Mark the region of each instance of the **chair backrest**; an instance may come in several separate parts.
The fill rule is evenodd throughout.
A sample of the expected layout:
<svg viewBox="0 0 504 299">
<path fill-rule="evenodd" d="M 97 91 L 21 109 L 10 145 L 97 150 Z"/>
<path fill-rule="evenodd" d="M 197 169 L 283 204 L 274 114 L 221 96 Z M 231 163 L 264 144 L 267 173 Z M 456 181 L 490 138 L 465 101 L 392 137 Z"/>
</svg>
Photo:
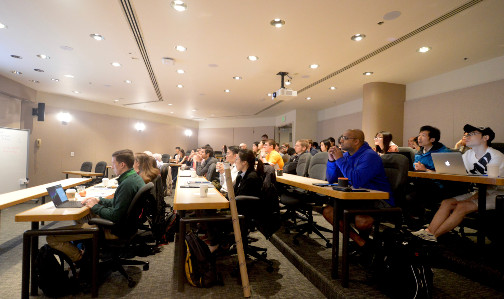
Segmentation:
<svg viewBox="0 0 504 299">
<path fill-rule="evenodd" d="M 400 152 L 404 152 L 409 153 L 411 157 L 411 158 L 412 163 L 415 159 L 416 150 L 415 152 L 415 150 L 409 147 L 398 147 L 398 151 Z"/>
<path fill-rule="evenodd" d="M 153 190 L 155 186 L 153 182 L 149 182 L 149 183 L 141 187 L 132 200 L 128 208 L 126 216 L 121 222 L 116 224 L 117 232 L 114 232 L 121 238 L 126 238 L 131 237 L 135 235 L 139 226 L 143 223 L 140 223 L 140 216 L 147 201 L 150 200 L 154 200 Z"/>
<path fill-rule="evenodd" d="M 281 219 L 279 203 L 279 197 L 276 185 L 276 180 L 275 169 L 270 165 L 265 165 L 264 172 L 265 172 L 261 192 L 261 208 L 257 216 L 259 231 L 268 239 L 281 227 Z"/>
<path fill-rule="evenodd" d="M 154 197 L 155 195 L 156 202 L 162 203 L 159 205 L 164 205 L 164 189 L 162 181 L 162 177 L 159 175 L 152 181 L 155 187 L 152 190 Z"/>
<path fill-rule="evenodd" d="M 299 158 L 298 163 L 296 169 L 296 174 L 303 177 L 307 176 L 309 167 L 310 160 L 312 156 L 308 153 L 303 153 Z"/>
<path fill-rule="evenodd" d="M 209 165 L 208 170 L 206 175 L 206 179 L 211 182 L 214 180 L 218 180 L 219 179 L 219 175 L 216 171 L 216 163 L 211 163 L 213 164 Z"/>
<path fill-rule="evenodd" d="M 164 192 L 166 192 L 167 186 L 168 188 L 167 181 L 168 173 L 170 168 L 169 164 L 166 164 L 161 167 L 160 175 L 161 173 L 161 180 Z"/>
<path fill-rule="evenodd" d="M 326 170 L 328 158 L 328 153 L 326 152 L 320 152 L 311 157 L 308 172 L 308 176 L 315 179 L 326 180 Z"/>
<path fill-rule="evenodd" d="M 92 162 L 89 162 L 87 161 L 82 163 L 80 171 L 91 172 L 92 170 L 92 166 L 93 166 Z"/>
<path fill-rule="evenodd" d="M 162 162 L 165 163 L 169 163 L 170 155 L 168 154 L 162 154 Z"/>
<path fill-rule="evenodd" d="M 105 161 L 101 161 L 97 163 L 95 167 L 95 172 L 97 173 L 101 173 L 105 174 L 106 170 L 107 163 Z"/>
<path fill-rule="evenodd" d="M 286 154 L 285 153 L 282 157 L 284 164 L 284 165 L 287 164 L 290 158 L 290 155 Z"/>
<path fill-rule="evenodd" d="M 491 145 L 491 147 L 503 153 L 504 153 L 504 143 L 496 143 L 492 142 Z"/>
<path fill-rule="evenodd" d="M 406 187 L 408 179 L 409 161 L 405 156 L 401 155 L 392 155 L 388 154 L 386 155 L 382 155 L 381 157 L 385 172 L 391 187 L 396 203 L 399 207 L 405 195 Z"/>
</svg>

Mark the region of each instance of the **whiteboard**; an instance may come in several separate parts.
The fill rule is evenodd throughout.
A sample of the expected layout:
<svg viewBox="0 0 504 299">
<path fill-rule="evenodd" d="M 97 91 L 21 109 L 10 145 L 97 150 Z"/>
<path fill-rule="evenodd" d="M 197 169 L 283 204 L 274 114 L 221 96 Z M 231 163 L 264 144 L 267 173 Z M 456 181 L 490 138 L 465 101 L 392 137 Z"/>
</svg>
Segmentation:
<svg viewBox="0 0 504 299">
<path fill-rule="evenodd" d="M 0 127 L 0 163 L 1 167 L 0 174 L 0 194 L 13 191 L 24 189 L 26 185 L 20 183 L 20 180 L 28 179 L 28 160 L 29 138 L 29 130 L 24 130 Z"/>
</svg>

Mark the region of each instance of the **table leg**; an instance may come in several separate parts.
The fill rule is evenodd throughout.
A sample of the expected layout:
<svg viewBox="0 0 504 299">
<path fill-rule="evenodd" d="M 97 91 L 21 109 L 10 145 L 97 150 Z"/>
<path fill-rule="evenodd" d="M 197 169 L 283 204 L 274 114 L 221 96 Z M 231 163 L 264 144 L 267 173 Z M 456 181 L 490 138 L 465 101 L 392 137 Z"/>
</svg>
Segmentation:
<svg viewBox="0 0 504 299">
<path fill-rule="evenodd" d="M 22 265 L 22 299 L 28 299 L 29 297 L 29 291 L 30 271 L 30 255 L 31 243 L 32 237 L 26 234 L 23 234 L 23 242 Z"/>
<path fill-rule="evenodd" d="M 68 179 L 69 174 L 66 174 L 66 179 Z"/>
<path fill-rule="evenodd" d="M 38 236 L 35 236 L 31 237 L 31 295 L 33 296 L 37 296 L 38 294 L 38 282 L 36 273 L 35 269 L 35 265 L 38 249 Z M 39 228 L 39 223 L 38 221 L 36 222 L 32 222 L 31 225 L 31 229 L 34 230 L 38 230 Z"/>
<path fill-rule="evenodd" d="M 92 292 L 92 297 L 94 298 L 98 297 L 98 264 L 99 260 L 98 247 L 98 234 L 94 233 L 96 234 L 93 234 L 93 241 L 92 262 L 92 284 L 91 282 L 92 288 L 91 286 Z"/>
<path fill-rule="evenodd" d="M 333 236 L 332 257 L 331 276 L 333 279 L 337 278 L 338 274 L 339 252 L 339 214 L 340 216 L 339 209 L 339 202 L 337 198 L 333 198 Z"/>
<path fill-rule="evenodd" d="M 41 199 L 41 205 L 45 204 L 46 200 L 46 196 L 42 196 Z M 44 226 L 45 224 L 44 220 L 43 222 L 42 220 L 41 225 Z"/>
<path fill-rule="evenodd" d="M 477 240 L 477 244 L 480 249 L 485 245 L 485 235 L 484 218 L 486 211 L 486 199 L 487 185 L 483 184 L 477 184 L 478 188 L 478 225 Z"/>
<path fill-rule="evenodd" d="M 182 221 L 185 215 L 185 211 L 176 211 L 180 214 L 179 231 L 177 248 L 178 252 L 178 265 L 177 269 L 178 273 L 177 278 L 178 276 L 178 292 L 184 292 L 185 274 L 184 266 L 186 254 L 185 238 L 186 228 L 186 223 Z"/>
</svg>

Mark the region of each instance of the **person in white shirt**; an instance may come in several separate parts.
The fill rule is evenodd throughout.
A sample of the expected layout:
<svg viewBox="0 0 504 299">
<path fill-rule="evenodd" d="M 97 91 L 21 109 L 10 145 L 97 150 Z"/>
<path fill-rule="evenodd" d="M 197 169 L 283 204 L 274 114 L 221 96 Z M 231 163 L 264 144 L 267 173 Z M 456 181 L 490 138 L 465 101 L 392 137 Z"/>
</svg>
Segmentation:
<svg viewBox="0 0 504 299">
<path fill-rule="evenodd" d="M 233 184 L 234 185 L 238 172 L 238 171 L 235 164 L 236 160 L 236 158 L 240 149 L 239 147 L 235 146 L 229 146 L 226 153 L 226 162 L 230 162 L 231 177 Z M 228 191 L 227 186 L 225 174 L 224 167 L 222 163 L 217 163 L 216 169 L 219 173 L 220 184 L 222 187 L 220 191 L 222 194 L 226 195 Z"/>
<path fill-rule="evenodd" d="M 490 147 L 492 141 L 495 137 L 494 131 L 488 127 L 477 127 L 467 124 L 464 127 L 466 145 L 472 148 L 462 155 L 465 167 L 469 175 L 483 175 L 487 174 L 488 165 L 498 165 L 499 169 L 499 176 L 504 178 L 504 154 Z M 433 218 L 427 229 L 424 229 L 411 233 L 425 240 L 436 242 L 438 237 L 450 231 L 461 223 L 465 215 L 478 210 L 478 194 L 476 191 L 457 196 L 449 199 L 443 200 L 439 209 Z M 500 195 L 504 195 L 504 190 L 500 189 L 496 186 L 488 186 L 486 198 L 486 209 L 495 209 L 496 196 Z"/>
</svg>

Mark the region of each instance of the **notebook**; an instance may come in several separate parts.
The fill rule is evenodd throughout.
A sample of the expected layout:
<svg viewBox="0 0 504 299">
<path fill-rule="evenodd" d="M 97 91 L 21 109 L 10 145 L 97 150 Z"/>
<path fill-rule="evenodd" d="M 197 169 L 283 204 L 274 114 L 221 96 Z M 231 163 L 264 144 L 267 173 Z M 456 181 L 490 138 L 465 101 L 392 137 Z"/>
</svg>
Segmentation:
<svg viewBox="0 0 504 299">
<path fill-rule="evenodd" d="M 69 201 L 64 190 L 60 184 L 46 188 L 56 208 L 82 208 L 83 206 L 81 202 L 79 201 Z"/>
<path fill-rule="evenodd" d="M 444 152 L 442 153 L 433 153 L 431 154 L 435 169 L 437 173 L 451 174 L 464 175 L 468 175 L 462 158 L 462 154 L 459 152 Z"/>
</svg>

